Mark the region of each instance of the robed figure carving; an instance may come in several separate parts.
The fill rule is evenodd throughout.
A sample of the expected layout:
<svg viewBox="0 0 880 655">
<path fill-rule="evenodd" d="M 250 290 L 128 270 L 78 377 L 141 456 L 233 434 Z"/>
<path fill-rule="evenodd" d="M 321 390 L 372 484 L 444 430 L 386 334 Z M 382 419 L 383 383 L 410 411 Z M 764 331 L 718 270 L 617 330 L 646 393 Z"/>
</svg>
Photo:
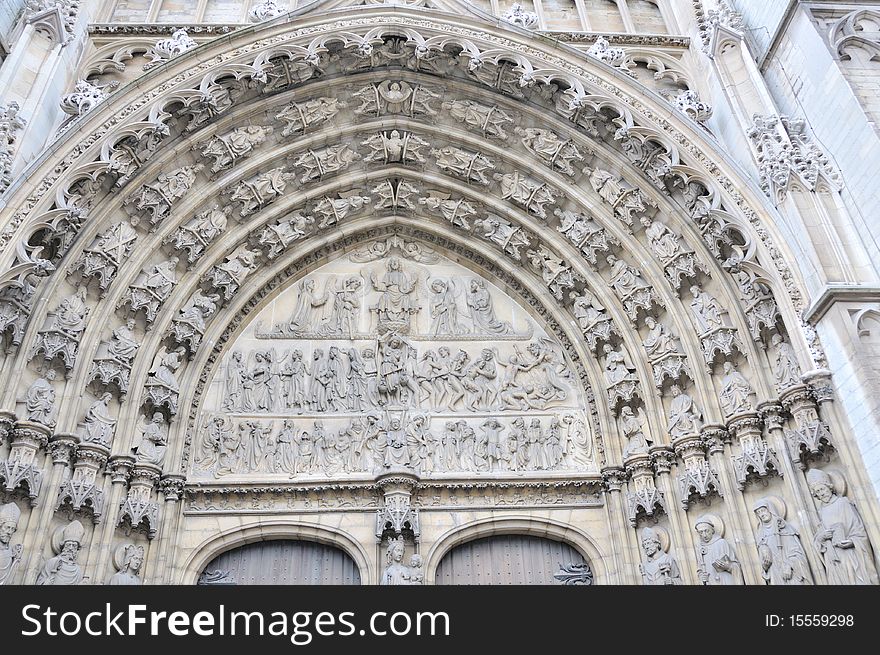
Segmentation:
<svg viewBox="0 0 880 655">
<path fill-rule="evenodd" d="M 78 585 L 82 582 L 83 572 L 77 560 L 85 530 L 82 524 L 77 519 L 61 529 L 56 530 L 52 540 L 52 546 L 57 555 L 46 562 L 36 580 L 36 585 L 44 586 Z"/>
<path fill-rule="evenodd" d="M 391 331 L 406 333 L 410 330 L 411 315 L 419 311 L 411 295 L 417 287 L 418 277 L 407 273 L 403 270 L 399 257 L 390 257 L 387 263 L 387 270 L 380 281 L 374 271 L 370 278 L 374 289 L 381 294 L 378 303 L 375 307 L 378 317 L 378 328 L 380 333 Z"/>
<path fill-rule="evenodd" d="M 808 560 L 798 530 L 784 519 L 785 507 L 781 499 L 763 498 L 754 505 L 753 510 L 758 520 L 756 539 L 763 579 L 770 585 L 809 585 L 814 583 Z"/>
<path fill-rule="evenodd" d="M 855 505 L 845 496 L 842 481 L 836 486 L 829 473 L 812 468 L 807 474 L 808 486 L 818 505 L 820 524 L 814 536 L 814 544 L 821 555 L 825 566 L 829 584 L 846 585 L 876 585 L 880 583 L 875 565 L 873 552 L 864 523 Z"/>
</svg>

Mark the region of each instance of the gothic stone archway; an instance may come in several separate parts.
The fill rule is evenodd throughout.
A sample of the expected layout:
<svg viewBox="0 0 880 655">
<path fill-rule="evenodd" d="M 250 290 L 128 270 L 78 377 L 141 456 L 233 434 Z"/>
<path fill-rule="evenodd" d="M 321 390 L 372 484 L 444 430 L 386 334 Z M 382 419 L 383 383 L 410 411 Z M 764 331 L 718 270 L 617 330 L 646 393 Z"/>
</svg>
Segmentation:
<svg viewBox="0 0 880 655">
<path fill-rule="evenodd" d="M 637 582 L 641 553 L 634 527 L 658 520 L 666 556 L 678 558 L 684 582 L 698 581 L 693 523 L 704 502 L 738 543 L 746 582 L 762 581 L 750 505 L 767 493 L 779 497 L 775 511 L 818 519 L 802 470 L 845 471 L 848 494 L 863 499 L 863 468 L 842 438 L 814 332 L 801 324 L 802 287 L 761 197 L 689 117 L 670 114 L 657 96 L 606 63 L 558 44 L 539 43 L 526 31 L 424 8 L 364 6 L 346 16 L 307 11 L 231 35 L 168 61 L 82 117 L 27 171 L 35 190 L 14 184 L 3 212 L 2 295 L 4 429 L 11 443 L 2 472 L 6 488 L 28 515 L 21 581 L 32 582 L 49 550 L 44 536 L 75 518 L 113 517 L 88 527 L 83 565 L 95 581 L 111 573 L 112 549 L 131 541 L 147 548 L 146 579 L 167 582 L 209 530 L 228 530 L 242 517 L 293 516 L 316 525 L 339 522 L 368 550 L 399 531 L 425 552 L 451 525 L 456 508 L 468 506 L 478 521 L 504 515 L 507 507 L 578 525 L 613 559 L 616 581 Z M 266 460 L 266 451 L 307 452 L 300 423 L 293 377 L 282 370 L 299 347 L 331 381 L 342 380 L 312 343 L 329 337 L 342 355 L 343 384 L 316 397 L 309 385 L 309 412 L 333 414 L 333 438 L 347 430 L 336 415 L 366 410 L 357 403 L 373 394 L 370 380 L 357 381 L 349 352 L 361 331 L 385 350 L 384 336 L 409 330 L 436 343 L 460 337 L 494 338 L 483 365 L 475 349 L 462 379 L 463 401 L 409 361 L 430 349 L 389 347 L 398 372 L 374 377 L 385 442 L 399 453 L 380 467 L 400 476 L 381 482 L 346 453 L 300 475 L 295 458 Z M 406 463 L 410 450 L 391 413 L 439 411 L 460 427 L 448 443 L 466 442 L 466 467 L 428 474 Z M 538 423 L 525 437 L 540 465 L 493 471 L 471 463 L 470 448 L 508 444 L 517 410 Z M 287 338 L 288 360 L 263 355 L 243 364 L 241 400 L 224 407 L 235 346 L 263 344 Z M 511 316 L 470 313 L 467 291 L 449 283 L 466 269 L 487 282 L 487 297 Z M 439 253 L 446 268 L 396 273 L 379 247 Z M 463 322 L 423 314 L 412 324 L 416 302 L 427 312 L 461 311 Z M 439 284 L 419 287 L 420 301 L 402 289 L 431 278 Z M 810 550 L 811 574 L 823 581 L 823 566 Z M 501 439 L 482 413 L 500 413 Z M 359 302 L 359 321 L 335 307 Z M 531 348 L 507 348 L 528 329 Z M 564 402 L 555 376 L 567 376 Z M 274 413 L 267 432 L 258 415 Z M 312 292 L 302 284 L 325 276 Z"/>
</svg>

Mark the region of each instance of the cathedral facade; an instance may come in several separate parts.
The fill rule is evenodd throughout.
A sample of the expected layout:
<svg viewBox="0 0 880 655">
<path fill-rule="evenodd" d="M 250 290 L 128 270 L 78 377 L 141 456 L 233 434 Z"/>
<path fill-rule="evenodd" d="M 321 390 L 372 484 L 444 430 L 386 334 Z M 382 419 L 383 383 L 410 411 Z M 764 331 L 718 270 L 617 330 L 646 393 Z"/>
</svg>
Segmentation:
<svg viewBox="0 0 880 655">
<path fill-rule="evenodd" d="M 702 0 L 315 0 L 11 0 L 0 12 L 0 584 L 706 584 L 878 584 L 880 536 L 880 191 L 873 177 L 880 168 L 880 4 L 869 2 Z"/>
</svg>

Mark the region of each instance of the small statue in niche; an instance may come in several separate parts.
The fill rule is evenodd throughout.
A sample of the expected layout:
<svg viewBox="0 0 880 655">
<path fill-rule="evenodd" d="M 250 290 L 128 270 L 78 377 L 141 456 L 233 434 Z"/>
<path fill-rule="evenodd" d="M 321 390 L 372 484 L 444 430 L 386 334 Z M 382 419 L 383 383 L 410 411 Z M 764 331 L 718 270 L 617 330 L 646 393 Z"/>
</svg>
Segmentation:
<svg viewBox="0 0 880 655">
<path fill-rule="evenodd" d="M 713 515 L 704 515 L 697 519 L 693 527 L 699 535 L 700 540 L 697 545 L 698 577 L 704 585 L 739 585 L 743 584 L 742 570 L 733 547 L 728 541 L 723 538 L 723 524 L 719 518 Z"/>
<path fill-rule="evenodd" d="M 773 354 L 772 358 L 774 375 L 778 389 L 782 390 L 800 384 L 801 371 L 797 361 L 797 356 L 791 344 L 785 341 L 783 335 L 776 333 L 771 339 L 771 346 L 773 350 Z"/>
<path fill-rule="evenodd" d="M 701 412 L 693 398 L 682 390 L 678 385 L 672 385 L 670 392 L 672 396 L 668 419 L 667 430 L 673 439 L 689 435 L 699 434 L 703 425 Z"/>
<path fill-rule="evenodd" d="M 11 538 L 17 530 L 21 511 L 13 501 L 0 506 L 0 586 L 9 583 L 20 561 L 23 549 L 22 544 L 10 545 Z"/>
<path fill-rule="evenodd" d="M 155 465 L 160 467 L 163 465 L 166 453 L 168 428 L 162 412 L 154 412 L 151 421 L 140 426 L 142 437 L 138 445 L 132 449 L 136 456 L 136 461 Z"/>
<path fill-rule="evenodd" d="M 754 392 L 751 386 L 744 376 L 734 368 L 730 362 L 724 362 L 723 368 L 724 374 L 722 381 L 722 387 L 719 397 L 721 407 L 725 415 L 729 417 L 741 413 L 754 410 L 751 397 Z"/>
<path fill-rule="evenodd" d="M 59 527 L 55 532 L 52 539 L 52 548 L 56 555 L 47 561 L 38 576 L 35 584 L 43 586 L 79 585 L 83 580 L 83 571 L 77 561 L 85 531 L 83 526 L 77 519 L 63 528 Z"/>
<path fill-rule="evenodd" d="M 644 528 L 641 534 L 641 541 L 645 556 L 640 566 L 640 571 L 645 585 L 683 585 L 679 568 L 675 558 L 668 554 L 669 537 L 663 528 L 657 528 Z"/>
<path fill-rule="evenodd" d="M 842 478 L 834 482 L 827 472 L 812 468 L 807 474 L 807 481 L 811 494 L 818 502 L 820 524 L 814 536 L 814 544 L 821 555 L 826 569 L 829 584 L 874 585 L 880 584 L 874 561 L 874 556 L 864 523 L 852 501 L 846 497 Z"/>
<path fill-rule="evenodd" d="M 95 443 L 108 447 L 113 436 L 115 426 L 117 421 L 110 415 L 109 408 L 109 402 L 112 397 L 112 393 L 106 392 L 101 395 L 100 399 L 91 404 L 86 414 L 83 425 L 85 433 L 82 438 L 82 442 Z"/>
<path fill-rule="evenodd" d="M 144 547 L 130 543 L 121 545 L 115 550 L 113 558 L 115 567 L 117 571 L 110 579 L 107 585 L 116 586 L 137 586 L 143 584 L 138 575 L 143 564 L 144 558 Z"/>
<path fill-rule="evenodd" d="M 762 569 L 762 577 L 769 585 L 812 585 L 813 581 L 809 563 L 797 529 L 785 520 L 785 504 L 780 498 L 761 498 L 754 506 L 753 510 L 758 520 L 756 542 Z"/>
<path fill-rule="evenodd" d="M 48 369 L 42 377 L 38 377 L 29 388 L 26 393 L 26 415 L 28 420 L 50 427 L 54 427 L 56 422 L 56 410 L 55 406 L 56 394 L 51 383 L 55 380 L 56 376 L 54 369 Z"/>
<path fill-rule="evenodd" d="M 421 569 L 421 557 L 416 555 L 410 562 L 418 566 L 408 566 L 403 564 L 406 547 L 404 538 L 400 536 L 389 540 L 386 552 L 386 566 L 379 585 L 402 585 L 421 584 L 423 579 Z M 413 578 L 419 579 L 417 583 Z"/>
<path fill-rule="evenodd" d="M 647 453 L 649 448 L 649 441 L 645 435 L 643 429 L 643 421 L 641 415 L 636 415 L 631 407 L 627 405 L 622 407 L 619 421 L 621 430 L 626 440 L 626 444 L 623 451 L 623 458 L 626 459 L 633 455 Z"/>
</svg>

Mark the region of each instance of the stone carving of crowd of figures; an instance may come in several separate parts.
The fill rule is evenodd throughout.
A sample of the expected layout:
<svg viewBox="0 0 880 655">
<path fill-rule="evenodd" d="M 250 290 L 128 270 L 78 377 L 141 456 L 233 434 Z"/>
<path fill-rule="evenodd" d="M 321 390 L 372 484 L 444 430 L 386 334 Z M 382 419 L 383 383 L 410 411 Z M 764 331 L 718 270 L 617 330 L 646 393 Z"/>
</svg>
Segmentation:
<svg viewBox="0 0 880 655">
<path fill-rule="evenodd" d="M 52 535 L 51 544 L 53 555 L 42 564 L 36 579 L 36 585 L 58 586 L 83 584 L 84 580 L 83 568 L 79 560 L 85 534 L 85 528 L 79 520 L 74 520 L 66 525 L 57 527 Z M 17 530 L 21 512 L 16 503 L 10 502 L 0 506 L 0 585 L 12 584 L 23 555 L 21 544 L 12 545 L 11 540 Z M 145 555 L 144 546 L 129 543 L 117 545 L 113 555 L 113 564 L 116 571 L 105 583 L 109 585 L 142 585 L 140 574 Z"/>
<path fill-rule="evenodd" d="M 380 276 L 374 271 L 369 277 L 371 289 L 379 294 L 377 302 L 367 308 L 377 316 L 377 328 L 364 331 L 360 324 L 362 299 L 370 292 L 359 275 L 334 276 L 325 282 L 323 290 L 319 290 L 315 278 L 306 278 L 298 284 L 296 303 L 289 319 L 276 325 L 269 335 L 318 338 L 347 337 L 391 330 L 404 334 L 412 334 L 412 318 L 424 310 L 420 298 L 428 299 L 425 308 L 430 324 L 425 335 L 440 338 L 461 338 L 494 339 L 519 336 L 510 322 L 501 320 L 497 316 L 492 295 L 485 280 L 475 277 L 463 281 L 454 277 L 433 277 L 421 284 L 418 275 L 407 271 L 396 256 L 387 260 L 385 273 Z"/>
<path fill-rule="evenodd" d="M 866 527 L 855 504 L 845 494 L 845 483 L 840 473 L 811 469 L 807 472 L 807 482 L 818 511 L 819 523 L 813 535 L 802 538 L 799 528 L 787 519 L 785 501 L 777 496 L 767 496 L 754 503 L 755 541 L 762 580 L 769 585 L 812 585 L 816 581 L 805 549 L 814 548 L 823 566 L 827 583 L 837 585 L 879 585 L 880 580 L 874 551 L 868 537 Z M 705 514 L 694 521 L 693 527 L 698 535 L 696 550 L 697 577 L 703 585 L 744 585 L 742 568 L 734 543 L 724 537 L 724 523 L 717 515 Z M 640 534 L 643 556 L 640 569 L 645 585 L 681 585 L 683 581 L 679 563 L 670 552 L 670 536 L 663 527 L 645 527 Z"/>
<path fill-rule="evenodd" d="M 277 351 L 273 348 L 252 351 L 246 361 L 242 351 L 233 351 L 226 364 L 223 409 L 233 412 L 281 412 L 314 413 L 360 411 L 390 406 L 468 412 L 543 409 L 563 403 L 570 397 L 569 371 L 557 346 L 545 338 L 532 341 L 523 349 L 513 344 L 510 354 L 501 355 L 497 347 L 484 347 L 473 355 L 464 349 L 444 345 L 419 351 L 404 337 L 395 333 L 387 333 L 368 346 L 362 347 L 331 345 L 326 348 L 316 346 L 308 357 L 299 348 Z"/>
<path fill-rule="evenodd" d="M 572 413 L 555 416 L 534 417 L 522 416 L 502 421 L 493 417 L 481 418 L 469 422 L 461 419 L 438 419 L 433 427 L 431 417 L 422 413 L 386 412 L 333 421 L 332 427 L 322 420 L 307 421 L 290 419 L 279 421 L 241 420 L 236 423 L 222 415 L 211 417 L 199 433 L 194 462 L 195 469 L 213 472 L 214 476 L 261 473 L 288 475 L 292 478 L 312 475 L 332 477 L 349 474 L 373 473 L 402 468 L 421 474 L 453 472 L 484 472 L 489 473 L 595 469 L 593 439 L 582 416 Z"/>
</svg>

